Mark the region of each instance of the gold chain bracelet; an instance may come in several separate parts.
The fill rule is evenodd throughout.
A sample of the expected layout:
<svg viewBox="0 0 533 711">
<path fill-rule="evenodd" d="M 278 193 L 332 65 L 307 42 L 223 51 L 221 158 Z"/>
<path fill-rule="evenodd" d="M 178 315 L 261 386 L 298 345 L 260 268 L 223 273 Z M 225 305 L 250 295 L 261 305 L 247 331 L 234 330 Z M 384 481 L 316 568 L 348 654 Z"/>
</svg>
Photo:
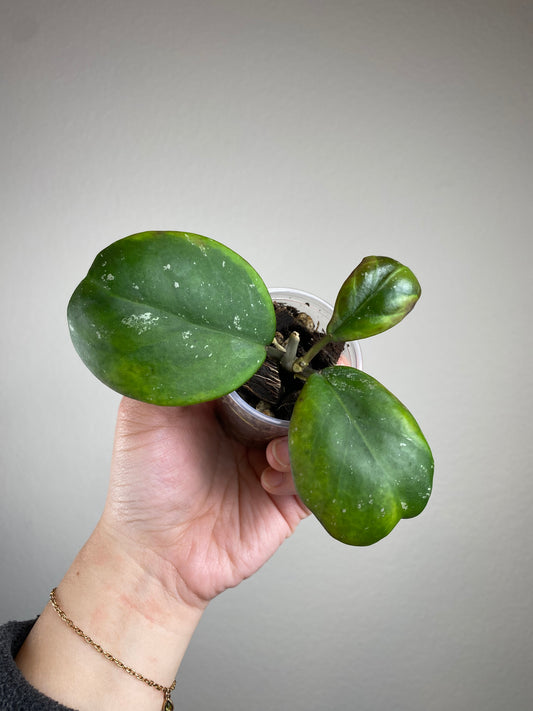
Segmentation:
<svg viewBox="0 0 533 711">
<path fill-rule="evenodd" d="M 171 698 L 171 694 L 176 685 L 175 679 L 170 686 L 166 687 L 151 680 L 138 673 L 108 652 L 103 649 L 99 644 L 95 642 L 72 621 L 61 608 L 58 603 L 56 597 L 57 587 L 50 592 L 50 601 L 52 606 L 62 620 L 79 636 L 99 653 L 130 675 L 161 692 L 164 693 L 164 699 L 162 711 L 173 711 L 174 707 Z"/>
</svg>

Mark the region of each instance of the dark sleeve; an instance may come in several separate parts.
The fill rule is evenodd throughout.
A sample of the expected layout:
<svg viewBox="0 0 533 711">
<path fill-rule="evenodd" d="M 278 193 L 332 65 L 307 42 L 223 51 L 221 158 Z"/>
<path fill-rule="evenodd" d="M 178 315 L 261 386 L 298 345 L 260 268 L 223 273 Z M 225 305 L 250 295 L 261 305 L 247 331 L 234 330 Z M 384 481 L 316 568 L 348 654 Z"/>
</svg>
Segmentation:
<svg viewBox="0 0 533 711">
<path fill-rule="evenodd" d="M 9 622 L 0 627 L 0 711 L 75 711 L 47 697 L 32 686 L 26 680 L 16 665 L 14 659 L 36 620 L 31 620 L 24 622 Z"/>
</svg>

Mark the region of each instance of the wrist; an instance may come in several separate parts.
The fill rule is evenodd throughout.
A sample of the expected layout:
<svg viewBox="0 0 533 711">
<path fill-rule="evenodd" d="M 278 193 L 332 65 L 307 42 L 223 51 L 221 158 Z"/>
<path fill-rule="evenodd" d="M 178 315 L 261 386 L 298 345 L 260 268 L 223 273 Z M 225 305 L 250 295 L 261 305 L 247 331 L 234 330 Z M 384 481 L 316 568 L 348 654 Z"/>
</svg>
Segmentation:
<svg viewBox="0 0 533 711">
<path fill-rule="evenodd" d="M 82 590 L 100 591 L 100 599 L 105 599 L 110 610 L 109 614 L 99 613 L 107 617 L 128 614 L 145 621 L 155 628 L 162 628 L 172 634 L 181 635 L 184 623 L 196 625 L 207 604 L 188 592 L 175 568 L 166 560 L 156 553 L 100 522 L 74 561 L 61 583 L 61 588 L 78 590 L 81 585 Z"/>
<path fill-rule="evenodd" d="M 155 575 L 133 558 L 98 526 L 57 588 L 57 602 L 67 617 L 105 651 L 142 676 L 165 687 L 170 687 L 201 615 L 201 609 L 186 603 L 171 594 L 161 581 L 160 574 Z M 26 678 L 45 694 L 70 707 L 107 711 L 122 705 L 143 709 L 161 710 L 163 695 L 142 681 L 129 675 L 74 632 L 48 603 L 16 660 Z"/>
</svg>

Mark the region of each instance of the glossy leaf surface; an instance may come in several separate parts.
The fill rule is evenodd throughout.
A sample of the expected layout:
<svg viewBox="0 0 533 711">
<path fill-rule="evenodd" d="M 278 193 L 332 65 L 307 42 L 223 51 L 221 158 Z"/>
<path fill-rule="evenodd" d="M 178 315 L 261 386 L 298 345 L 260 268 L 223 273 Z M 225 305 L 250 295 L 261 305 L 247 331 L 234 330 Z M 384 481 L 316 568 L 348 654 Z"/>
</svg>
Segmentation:
<svg viewBox="0 0 533 711">
<path fill-rule="evenodd" d="M 416 421 L 400 401 L 371 376 L 355 369 L 336 366 L 312 375 L 307 382 L 298 400 L 290 423 L 289 434 L 290 455 L 295 484 L 302 499 L 333 537 L 351 545 L 369 545 L 386 536 L 402 518 L 410 518 L 419 514 L 425 507 L 432 488 L 433 460 L 430 449 Z"/>
<path fill-rule="evenodd" d="M 371 256 L 364 258 L 342 285 L 337 297 L 332 318 L 327 327 L 327 333 L 339 341 L 357 340 L 378 334 L 392 327 L 404 318 L 413 308 L 421 293 L 420 284 L 409 268 L 388 257 Z"/>
<path fill-rule="evenodd" d="M 74 346 L 85 364 L 99 379 L 118 392 L 136 399 L 162 405 L 183 405 L 210 400 L 230 392 L 247 380 L 261 365 L 265 357 L 265 346 L 272 340 L 275 329 L 275 316 L 272 301 L 262 280 L 252 267 L 236 253 L 219 243 L 199 235 L 177 232 L 144 232 L 127 237 L 112 244 L 96 257 L 87 275 L 72 295 L 68 309 L 68 321 Z"/>
</svg>

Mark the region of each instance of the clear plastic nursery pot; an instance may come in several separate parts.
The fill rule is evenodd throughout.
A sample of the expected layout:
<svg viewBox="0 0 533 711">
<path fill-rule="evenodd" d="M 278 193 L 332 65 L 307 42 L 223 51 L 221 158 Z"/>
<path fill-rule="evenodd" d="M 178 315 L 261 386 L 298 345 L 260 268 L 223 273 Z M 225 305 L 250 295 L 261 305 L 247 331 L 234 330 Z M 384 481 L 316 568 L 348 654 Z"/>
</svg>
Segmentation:
<svg viewBox="0 0 533 711">
<path fill-rule="evenodd" d="M 217 401 L 218 409 L 225 428 L 231 435 L 248 446 L 264 446 L 274 438 L 287 435 L 289 426 L 289 420 L 278 419 L 260 412 L 250 405 L 235 391 Z M 309 315 L 313 321 L 317 329 L 325 331 L 327 325 L 333 313 L 333 307 L 325 301 L 309 293 L 295 289 L 279 287 L 268 289 L 273 301 L 291 306 Z M 341 356 L 342 364 L 362 370 L 362 353 L 358 341 L 346 342 Z"/>
</svg>

